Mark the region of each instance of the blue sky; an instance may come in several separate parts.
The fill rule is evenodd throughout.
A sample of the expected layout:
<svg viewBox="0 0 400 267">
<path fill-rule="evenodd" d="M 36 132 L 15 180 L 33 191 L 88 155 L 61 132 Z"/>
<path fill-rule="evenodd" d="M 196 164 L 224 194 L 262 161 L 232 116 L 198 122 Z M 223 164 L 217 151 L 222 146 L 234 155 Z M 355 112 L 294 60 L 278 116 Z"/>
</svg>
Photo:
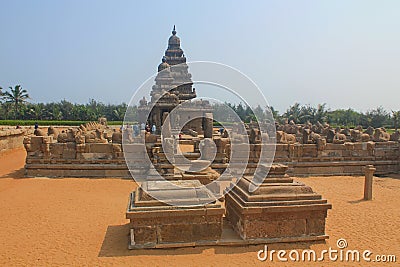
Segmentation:
<svg viewBox="0 0 400 267">
<path fill-rule="evenodd" d="M 67 100 L 84 104 L 91 98 L 107 103 L 128 102 L 135 90 L 150 76 L 154 73 L 163 55 L 172 26 L 176 24 L 182 47 L 189 61 L 203 60 L 220 62 L 235 67 L 253 79 L 266 96 L 269 103 L 282 112 L 293 103 L 311 104 L 326 103 L 332 108 L 352 108 L 363 111 L 381 106 L 387 109 L 399 110 L 400 86 L 400 1 L 315 1 L 104 1 L 100 0 L 94 1 L 2 1 L 0 5 L 2 22 L 0 28 L 0 86 L 6 88 L 19 83 L 28 90 L 34 102 Z"/>
</svg>

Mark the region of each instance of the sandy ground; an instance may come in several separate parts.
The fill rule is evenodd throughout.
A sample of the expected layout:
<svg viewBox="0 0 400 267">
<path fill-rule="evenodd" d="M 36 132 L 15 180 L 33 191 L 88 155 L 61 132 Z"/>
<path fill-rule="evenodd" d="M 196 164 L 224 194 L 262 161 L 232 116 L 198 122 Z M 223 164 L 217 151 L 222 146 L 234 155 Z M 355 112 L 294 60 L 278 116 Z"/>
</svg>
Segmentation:
<svg viewBox="0 0 400 267">
<path fill-rule="evenodd" d="M 326 243 L 309 244 L 305 243 L 280 244 L 268 245 L 268 251 L 284 249 L 288 251 L 296 249 L 300 252 L 305 249 L 313 249 L 318 253 L 327 248 L 337 249 L 336 242 L 339 238 L 345 238 L 348 244 L 348 249 L 369 250 L 373 252 L 371 258 L 378 254 L 393 254 L 397 256 L 397 263 L 358 262 L 352 263 L 336 261 L 329 261 L 327 255 L 325 261 L 313 264 L 302 262 L 279 263 L 275 255 L 272 263 L 269 259 L 261 263 L 257 258 L 257 252 L 265 247 L 261 245 L 238 247 L 204 247 L 173 249 L 131 251 L 127 249 L 128 230 L 125 212 L 129 192 L 135 188 L 135 184 L 132 180 L 110 179 L 81 179 L 67 178 L 63 179 L 23 178 L 23 169 L 25 154 L 23 149 L 0 155 L 0 266 L 39 266 L 48 265 L 57 266 L 61 265 L 90 266 L 98 265 L 133 266 L 246 266 L 254 265 L 267 266 L 285 266 L 289 265 L 308 266 L 399 266 L 400 259 L 400 176 L 374 178 L 374 197 L 372 201 L 362 201 L 363 189 L 363 177 L 315 177 L 298 179 L 311 186 L 331 202 L 334 208 L 328 212 L 326 231 L 330 238 Z"/>
</svg>

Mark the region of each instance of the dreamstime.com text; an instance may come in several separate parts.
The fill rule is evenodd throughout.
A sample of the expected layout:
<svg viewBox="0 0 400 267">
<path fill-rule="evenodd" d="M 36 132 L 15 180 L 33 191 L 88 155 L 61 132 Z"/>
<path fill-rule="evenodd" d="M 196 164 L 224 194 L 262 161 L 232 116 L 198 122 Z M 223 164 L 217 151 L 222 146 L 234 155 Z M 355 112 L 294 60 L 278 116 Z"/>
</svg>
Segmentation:
<svg viewBox="0 0 400 267">
<path fill-rule="evenodd" d="M 390 254 L 375 254 L 370 250 L 364 250 L 362 251 L 354 249 L 354 250 L 347 249 L 348 245 L 346 239 L 341 238 L 336 241 L 337 248 L 330 247 L 319 252 L 312 249 L 298 250 L 292 250 L 288 251 L 282 250 L 269 250 L 267 245 L 262 249 L 257 252 L 257 258 L 261 261 L 271 261 L 286 262 L 290 261 L 297 262 L 301 261 L 304 262 L 315 262 L 330 261 L 334 262 L 338 261 L 343 262 L 358 262 L 362 261 L 367 262 L 382 262 L 391 263 L 396 262 L 396 255 Z"/>
</svg>

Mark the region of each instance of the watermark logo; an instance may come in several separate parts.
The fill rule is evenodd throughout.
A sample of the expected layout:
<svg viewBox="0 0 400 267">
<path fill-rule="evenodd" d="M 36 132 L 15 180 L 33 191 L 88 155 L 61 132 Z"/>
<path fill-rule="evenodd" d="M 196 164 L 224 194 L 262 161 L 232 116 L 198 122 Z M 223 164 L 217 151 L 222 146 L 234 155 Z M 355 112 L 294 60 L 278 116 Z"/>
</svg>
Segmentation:
<svg viewBox="0 0 400 267">
<path fill-rule="evenodd" d="M 297 262 L 317 262 L 330 261 L 334 262 L 338 261 L 343 262 L 381 262 L 392 263 L 396 262 L 396 255 L 390 254 L 374 254 L 370 249 L 362 250 L 363 251 L 355 249 L 353 250 L 347 249 L 348 245 L 347 241 L 343 238 L 339 238 L 336 243 L 337 248 L 330 247 L 319 252 L 312 249 L 298 250 L 292 250 L 288 251 L 284 250 L 269 250 L 267 245 L 262 249 L 257 252 L 257 259 L 261 261 L 271 261 L 286 262 L 290 261 Z"/>
<path fill-rule="evenodd" d="M 337 246 L 340 250 L 341 249 L 347 248 L 348 245 L 346 240 L 343 238 L 341 238 L 337 240 Z"/>
</svg>

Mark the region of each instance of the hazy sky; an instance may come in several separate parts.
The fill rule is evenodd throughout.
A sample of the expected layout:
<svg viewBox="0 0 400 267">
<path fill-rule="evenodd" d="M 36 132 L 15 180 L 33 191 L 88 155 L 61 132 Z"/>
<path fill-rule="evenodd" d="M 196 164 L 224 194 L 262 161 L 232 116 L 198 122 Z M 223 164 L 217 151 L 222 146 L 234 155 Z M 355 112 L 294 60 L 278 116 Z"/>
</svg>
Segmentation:
<svg viewBox="0 0 400 267">
<path fill-rule="evenodd" d="M 263 91 L 271 105 L 282 111 L 294 103 L 310 104 L 327 103 L 330 108 L 353 108 L 363 111 L 382 105 L 386 109 L 400 110 L 400 1 L 353 1 L 349 0 L 339 1 L 186 1 L 66 1 L 18 1 L 1 0 L 0 53 L 0 85 L 4 88 L 18 83 L 28 90 L 34 102 L 67 100 L 84 104 L 91 98 L 107 103 L 128 102 L 135 90 L 150 76 L 155 72 L 166 48 L 172 27 L 175 23 L 182 46 L 189 61 L 203 60 L 220 62 L 235 67 L 250 77 Z"/>
</svg>

